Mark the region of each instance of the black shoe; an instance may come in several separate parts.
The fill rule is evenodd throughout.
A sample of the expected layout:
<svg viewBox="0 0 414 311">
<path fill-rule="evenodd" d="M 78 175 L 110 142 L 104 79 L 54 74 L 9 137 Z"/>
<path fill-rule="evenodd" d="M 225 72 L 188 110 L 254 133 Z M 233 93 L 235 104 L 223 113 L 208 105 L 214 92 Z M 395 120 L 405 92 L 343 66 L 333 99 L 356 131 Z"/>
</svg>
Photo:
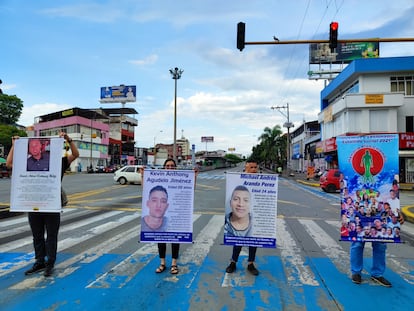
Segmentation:
<svg viewBox="0 0 414 311">
<path fill-rule="evenodd" d="M 229 273 L 233 273 L 236 269 L 236 263 L 232 261 L 226 269 L 226 272 Z"/>
<path fill-rule="evenodd" d="M 25 271 L 25 275 L 30 275 L 44 270 L 46 266 L 44 262 L 35 262 L 31 269 Z"/>
<path fill-rule="evenodd" d="M 250 273 L 256 276 L 259 275 L 259 272 L 256 268 L 253 263 L 249 264 L 248 263 L 247 269 Z"/>
<path fill-rule="evenodd" d="M 392 285 L 388 280 L 381 276 L 379 277 L 371 276 L 371 279 L 377 283 L 383 286 L 388 287 L 392 287 Z"/>
<path fill-rule="evenodd" d="M 45 277 L 48 277 L 52 276 L 54 268 L 52 265 L 46 265 L 46 268 L 44 274 Z"/>
<path fill-rule="evenodd" d="M 353 274 L 352 277 L 352 282 L 356 284 L 361 284 L 362 280 L 361 282 L 361 275 L 359 274 Z"/>
</svg>

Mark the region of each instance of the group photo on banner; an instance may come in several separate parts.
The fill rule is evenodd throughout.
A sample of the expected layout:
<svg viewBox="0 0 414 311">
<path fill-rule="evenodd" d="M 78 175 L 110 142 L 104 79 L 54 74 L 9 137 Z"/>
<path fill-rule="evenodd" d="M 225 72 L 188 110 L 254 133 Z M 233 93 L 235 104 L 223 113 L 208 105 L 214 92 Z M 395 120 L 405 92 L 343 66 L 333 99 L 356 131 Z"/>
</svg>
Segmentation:
<svg viewBox="0 0 414 311">
<path fill-rule="evenodd" d="M 14 141 L 13 167 L 10 208 L 10 212 L 61 212 L 61 187 L 62 157 L 64 150 L 64 139 L 57 137 L 23 137 Z"/>
<path fill-rule="evenodd" d="M 192 243 L 194 199 L 195 179 L 195 172 L 192 170 L 157 170 L 145 169 L 143 173 L 141 228 L 140 242 L 155 242 Z"/>
<path fill-rule="evenodd" d="M 342 241 L 373 241 L 395 243 L 402 242 L 400 236 L 401 226 L 404 221 L 400 208 L 399 191 L 399 177 L 398 134 L 379 134 L 377 135 L 355 136 L 340 136 L 336 137 L 337 144 L 339 169 L 341 173 L 340 179 L 341 185 L 341 200 L 340 204 L 341 220 L 340 237 Z"/>
<path fill-rule="evenodd" d="M 224 245 L 241 246 L 248 246 L 272 248 L 276 248 L 276 230 L 277 208 L 278 184 L 278 174 L 258 174 L 236 173 L 226 173 L 225 213 L 224 238 Z"/>
</svg>

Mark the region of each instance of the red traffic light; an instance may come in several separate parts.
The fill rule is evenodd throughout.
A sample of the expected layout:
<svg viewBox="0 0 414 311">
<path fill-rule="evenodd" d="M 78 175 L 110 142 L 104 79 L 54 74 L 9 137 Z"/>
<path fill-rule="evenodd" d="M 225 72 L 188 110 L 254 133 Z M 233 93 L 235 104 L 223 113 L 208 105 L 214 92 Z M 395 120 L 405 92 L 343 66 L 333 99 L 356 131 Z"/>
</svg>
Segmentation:
<svg viewBox="0 0 414 311">
<path fill-rule="evenodd" d="M 338 22 L 331 22 L 330 27 L 330 28 L 332 31 L 336 31 L 338 30 L 338 26 L 339 26 Z"/>
</svg>

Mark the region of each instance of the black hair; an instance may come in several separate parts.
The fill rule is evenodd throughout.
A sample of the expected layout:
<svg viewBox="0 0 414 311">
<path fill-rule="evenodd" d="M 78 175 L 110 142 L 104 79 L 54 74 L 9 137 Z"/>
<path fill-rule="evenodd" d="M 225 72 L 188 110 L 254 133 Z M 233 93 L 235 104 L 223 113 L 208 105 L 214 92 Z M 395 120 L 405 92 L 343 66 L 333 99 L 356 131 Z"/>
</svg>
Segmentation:
<svg viewBox="0 0 414 311">
<path fill-rule="evenodd" d="M 172 158 L 167 158 L 164 162 L 163 167 L 165 167 L 168 162 L 171 161 L 174 163 L 174 166 L 177 166 L 176 161 Z"/>
<path fill-rule="evenodd" d="M 150 190 L 149 194 L 150 196 L 153 192 L 158 191 L 164 192 L 167 196 L 168 199 L 168 193 L 166 189 L 163 186 L 159 185 L 158 185 L 154 187 Z"/>
</svg>

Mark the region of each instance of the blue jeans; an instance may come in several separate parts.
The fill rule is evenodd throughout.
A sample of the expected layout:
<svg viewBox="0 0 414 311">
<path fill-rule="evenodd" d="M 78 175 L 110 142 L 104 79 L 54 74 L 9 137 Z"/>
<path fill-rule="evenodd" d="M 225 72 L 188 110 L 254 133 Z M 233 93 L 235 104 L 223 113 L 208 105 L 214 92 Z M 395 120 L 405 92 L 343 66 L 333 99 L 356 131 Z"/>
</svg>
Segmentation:
<svg viewBox="0 0 414 311">
<path fill-rule="evenodd" d="M 378 277 L 383 276 L 386 266 L 386 250 L 387 246 L 386 243 L 378 242 L 372 242 L 372 259 L 371 276 Z M 361 274 L 363 267 L 363 254 L 364 250 L 365 242 L 352 242 L 350 250 L 350 260 L 351 270 L 352 274 Z"/>
</svg>

